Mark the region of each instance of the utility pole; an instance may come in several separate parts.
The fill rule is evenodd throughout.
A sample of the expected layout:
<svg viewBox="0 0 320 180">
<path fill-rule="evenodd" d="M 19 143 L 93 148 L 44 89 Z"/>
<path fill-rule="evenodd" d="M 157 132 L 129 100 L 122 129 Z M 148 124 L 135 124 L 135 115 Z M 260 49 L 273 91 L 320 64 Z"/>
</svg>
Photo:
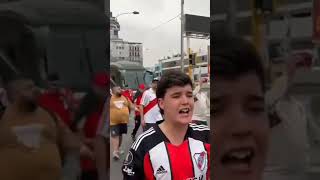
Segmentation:
<svg viewBox="0 0 320 180">
<path fill-rule="evenodd" d="M 274 6 L 273 0 L 252 0 L 252 23 L 253 41 L 257 50 L 262 57 L 264 68 L 267 69 L 269 68 L 268 46 L 268 39 L 267 41 L 268 35 L 269 22 L 270 20 L 269 15 L 271 14 L 274 8 L 273 6 Z"/>
<path fill-rule="evenodd" d="M 181 69 L 183 73 L 184 71 L 184 50 L 183 52 L 184 46 L 183 46 L 184 44 L 184 36 L 183 38 L 184 32 L 184 26 L 185 22 L 184 11 L 184 0 L 181 0 Z"/>
<path fill-rule="evenodd" d="M 288 10 L 285 12 L 284 19 L 286 27 L 286 34 L 283 44 L 283 48 L 285 56 L 287 56 L 288 57 L 291 51 L 291 16 L 289 11 Z"/>
<path fill-rule="evenodd" d="M 252 25 L 253 41 L 256 48 L 259 52 L 260 54 L 261 52 L 261 40 L 262 40 L 261 36 L 261 32 L 262 26 L 261 28 L 262 20 L 262 14 L 261 10 L 258 14 L 257 4 L 257 0 L 250 0 L 252 1 L 251 5 L 252 3 Z"/>
<path fill-rule="evenodd" d="M 235 34 L 236 32 L 236 23 L 237 25 L 236 21 L 237 7 L 236 9 L 237 5 L 237 1 L 233 0 L 228 0 L 228 17 L 227 15 L 228 29 L 229 29 L 231 34 Z"/>
<path fill-rule="evenodd" d="M 208 45 L 207 50 L 208 54 L 207 59 L 208 63 L 207 61 L 208 66 L 207 64 L 208 70 L 208 77 L 210 81 L 210 45 Z"/>
<path fill-rule="evenodd" d="M 187 45 L 188 53 L 187 57 L 189 58 L 189 61 L 188 60 L 189 64 L 188 71 L 189 76 L 193 82 L 194 79 L 193 76 L 193 64 L 189 62 L 191 61 L 190 58 L 190 56 L 192 52 L 191 53 L 190 43 L 190 39 L 191 38 L 187 37 Z"/>
</svg>

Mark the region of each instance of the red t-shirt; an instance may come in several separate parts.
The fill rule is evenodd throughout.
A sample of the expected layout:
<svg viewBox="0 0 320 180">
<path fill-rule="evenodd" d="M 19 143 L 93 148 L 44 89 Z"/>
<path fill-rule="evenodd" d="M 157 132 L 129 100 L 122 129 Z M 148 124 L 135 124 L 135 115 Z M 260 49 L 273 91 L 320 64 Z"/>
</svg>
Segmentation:
<svg viewBox="0 0 320 180">
<path fill-rule="evenodd" d="M 56 93 L 46 92 L 42 94 L 39 99 L 39 105 L 44 108 L 58 115 L 61 120 L 63 120 L 68 127 L 70 127 L 71 123 L 71 112 L 66 103 L 65 101 L 64 103 L 64 98 L 62 94 L 58 93 Z"/>
<path fill-rule="evenodd" d="M 137 97 L 136 102 L 135 101 L 136 106 L 141 105 L 142 93 L 141 95 Z M 140 116 L 140 112 L 137 110 L 136 109 L 135 114 L 136 116 Z"/>
<path fill-rule="evenodd" d="M 132 104 L 133 102 L 133 94 L 131 90 L 124 90 L 122 93 L 123 96 L 127 98 L 131 101 Z"/>
</svg>

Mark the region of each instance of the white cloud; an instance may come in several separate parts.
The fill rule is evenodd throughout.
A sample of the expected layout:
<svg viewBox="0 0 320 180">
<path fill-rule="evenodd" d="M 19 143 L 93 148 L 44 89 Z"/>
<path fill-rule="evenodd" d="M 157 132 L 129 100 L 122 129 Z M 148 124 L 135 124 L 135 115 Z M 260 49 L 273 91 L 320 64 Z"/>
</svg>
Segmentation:
<svg viewBox="0 0 320 180">
<path fill-rule="evenodd" d="M 152 66 L 159 61 L 157 60 L 171 54 L 180 52 L 180 19 L 179 17 L 168 23 L 163 25 L 152 31 L 151 30 L 158 25 L 167 21 L 180 13 L 180 0 L 110 0 L 110 9 L 114 16 L 118 14 L 126 12 L 139 11 L 140 15 L 127 15 L 119 16 L 118 18 L 121 28 L 119 35 L 122 39 L 129 41 L 142 42 L 145 50 L 144 52 L 144 66 Z M 185 13 L 210 17 L 210 0 L 185 0 Z M 209 43 L 209 40 L 191 40 L 191 46 L 195 51 L 202 47 L 203 51 Z"/>
</svg>

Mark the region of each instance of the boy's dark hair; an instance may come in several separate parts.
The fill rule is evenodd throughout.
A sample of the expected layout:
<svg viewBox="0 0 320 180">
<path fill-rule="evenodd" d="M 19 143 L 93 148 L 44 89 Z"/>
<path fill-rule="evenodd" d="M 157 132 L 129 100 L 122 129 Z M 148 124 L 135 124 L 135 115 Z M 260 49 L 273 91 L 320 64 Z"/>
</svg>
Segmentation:
<svg viewBox="0 0 320 180">
<path fill-rule="evenodd" d="M 73 131 L 77 131 L 77 128 L 83 117 L 85 117 L 89 115 L 98 109 L 99 109 L 99 105 L 101 104 L 101 99 L 92 91 L 94 90 L 89 90 L 86 95 L 82 99 L 78 109 L 75 113 L 73 120 L 71 124 L 71 128 Z"/>
<path fill-rule="evenodd" d="M 227 79 L 235 79 L 239 77 L 248 73 L 253 73 L 257 75 L 261 83 L 262 90 L 265 91 L 265 78 L 264 69 L 262 64 L 262 60 L 257 51 L 255 47 L 248 41 L 242 38 L 225 34 L 218 35 L 214 36 L 212 42 L 213 52 L 211 55 L 211 64 L 213 69 L 211 74 L 211 78 L 214 82 L 214 78 L 218 76 Z"/>
<path fill-rule="evenodd" d="M 179 70 L 172 70 L 165 72 L 161 77 L 158 83 L 156 93 L 157 98 L 164 98 L 165 95 L 168 89 L 172 87 L 177 86 L 184 87 L 182 86 L 191 85 L 189 86 L 193 87 L 192 81 L 188 75 L 184 73 Z M 163 113 L 163 111 L 160 107 L 160 111 L 162 115 Z"/>
</svg>

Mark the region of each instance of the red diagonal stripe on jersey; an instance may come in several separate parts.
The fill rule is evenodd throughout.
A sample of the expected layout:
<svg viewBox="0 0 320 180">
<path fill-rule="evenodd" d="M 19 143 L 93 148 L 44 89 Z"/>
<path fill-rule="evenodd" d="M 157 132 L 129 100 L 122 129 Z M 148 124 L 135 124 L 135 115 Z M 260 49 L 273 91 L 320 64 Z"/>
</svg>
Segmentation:
<svg viewBox="0 0 320 180">
<path fill-rule="evenodd" d="M 149 104 L 144 107 L 143 112 L 145 114 L 155 106 L 158 104 L 157 98 L 156 98 L 152 100 Z"/>
</svg>

